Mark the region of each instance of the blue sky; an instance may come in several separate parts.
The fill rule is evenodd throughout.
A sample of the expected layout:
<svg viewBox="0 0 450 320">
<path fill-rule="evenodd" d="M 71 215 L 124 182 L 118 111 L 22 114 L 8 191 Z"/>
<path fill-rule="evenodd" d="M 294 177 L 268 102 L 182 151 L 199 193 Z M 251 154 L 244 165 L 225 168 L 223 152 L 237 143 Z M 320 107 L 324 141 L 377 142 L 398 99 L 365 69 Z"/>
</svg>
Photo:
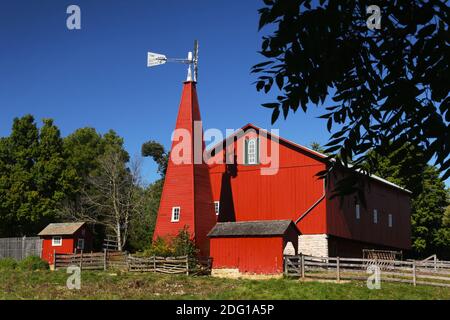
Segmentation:
<svg viewBox="0 0 450 320">
<path fill-rule="evenodd" d="M 264 102 L 270 102 L 273 96 L 257 92 L 252 82 L 257 78 L 249 72 L 252 65 L 262 60 L 258 53 L 263 33 L 258 32 L 258 9 L 263 5 L 261 0 L 231 1 L 217 0 L 167 1 L 133 0 L 74 0 L 70 1 L 58 0 L 0 0 L 0 136 L 9 135 L 13 118 L 30 113 L 40 122 L 42 118 L 53 118 L 64 137 L 80 127 L 91 126 L 103 133 L 112 128 L 125 139 L 125 147 L 131 155 L 139 155 L 142 143 L 152 138 L 170 148 L 170 136 L 174 126 L 183 82 L 186 76 L 186 66 L 177 64 L 168 64 L 150 69 L 146 67 L 146 51 L 161 52 L 173 57 L 185 57 L 192 48 L 194 38 L 200 42 L 198 93 L 204 128 L 236 129 L 250 122 L 270 130 L 271 111 L 260 106 Z M 296 115 L 291 114 L 287 121 L 279 120 L 273 127 L 280 129 L 280 135 L 301 144 L 308 145 L 313 141 L 325 144 L 328 136 L 324 121 L 317 118 L 317 112 L 313 106 L 306 116 L 300 110 Z M 81 9 L 81 30 L 70 31 L 66 27 L 66 7 L 76 3 Z M 151 160 L 145 159 L 143 170 L 146 182 L 157 178 L 156 167 Z"/>
</svg>

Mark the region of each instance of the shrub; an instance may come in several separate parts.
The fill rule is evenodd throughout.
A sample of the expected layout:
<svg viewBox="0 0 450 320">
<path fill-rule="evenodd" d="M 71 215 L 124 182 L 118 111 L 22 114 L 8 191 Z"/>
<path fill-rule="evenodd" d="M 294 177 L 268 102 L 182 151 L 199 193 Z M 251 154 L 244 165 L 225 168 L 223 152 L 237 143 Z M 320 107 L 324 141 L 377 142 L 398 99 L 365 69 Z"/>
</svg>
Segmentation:
<svg viewBox="0 0 450 320">
<path fill-rule="evenodd" d="M 40 258 L 36 256 L 29 256 L 18 263 L 18 268 L 22 270 L 45 270 L 49 269 L 49 267 L 48 262 L 43 260 Z"/>
<path fill-rule="evenodd" d="M 4 259 L 0 259 L 0 270 L 13 269 L 15 269 L 17 266 L 17 261 L 11 258 L 2 258 Z"/>
<path fill-rule="evenodd" d="M 175 255 L 179 256 L 186 255 L 190 257 L 196 257 L 198 254 L 198 249 L 196 248 L 194 240 L 191 237 L 186 227 L 179 231 L 178 235 L 174 238 L 173 243 L 173 244 Z"/>
<path fill-rule="evenodd" d="M 164 238 L 158 237 L 152 244 L 150 248 L 142 252 L 137 254 L 137 256 L 142 256 L 146 257 L 153 256 L 160 256 L 164 257 L 173 256 L 180 256 L 187 255 L 190 257 L 195 257 L 198 253 L 198 251 L 193 240 L 186 227 L 184 229 L 180 230 L 176 237 L 169 238 L 169 237 Z"/>
</svg>

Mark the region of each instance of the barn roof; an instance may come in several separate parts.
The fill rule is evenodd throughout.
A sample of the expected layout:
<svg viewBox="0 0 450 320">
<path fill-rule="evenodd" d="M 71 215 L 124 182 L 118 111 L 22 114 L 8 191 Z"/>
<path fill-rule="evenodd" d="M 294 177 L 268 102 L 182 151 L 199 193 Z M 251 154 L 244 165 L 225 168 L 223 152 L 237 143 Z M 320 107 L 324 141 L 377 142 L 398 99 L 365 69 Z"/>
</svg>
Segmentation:
<svg viewBox="0 0 450 320">
<path fill-rule="evenodd" d="M 234 222 L 221 222 L 216 224 L 213 229 L 209 232 L 208 237 L 252 236 L 265 236 L 284 235 L 291 224 L 296 228 L 294 223 L 290 220 L 265 220 L 263 221 L 256 221 Z"/>
<path fill-rule="evenodd" d="M 71 235 L 78 231 L 85 223 L 86 222 L 74 222 L 70 223 L 52 223 L 48 225 L 38 234 L 39 236 L 52 235 Z"/>
</svg>

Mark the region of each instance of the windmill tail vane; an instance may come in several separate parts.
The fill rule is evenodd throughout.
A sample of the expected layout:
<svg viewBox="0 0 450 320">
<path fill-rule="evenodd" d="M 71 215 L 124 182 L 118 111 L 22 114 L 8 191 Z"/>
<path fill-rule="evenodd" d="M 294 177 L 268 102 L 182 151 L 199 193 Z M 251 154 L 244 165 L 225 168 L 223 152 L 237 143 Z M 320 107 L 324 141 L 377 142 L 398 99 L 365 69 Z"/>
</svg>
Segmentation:
<svg viewBox="0 0 450 320">
<path fill-rule="evenodd" d="M 178 58 L 170 58 L 163 54 L 156 53 L 152 52 L 148 52 L 147 57 L 147 66 L 152 67 L 164 64 L 167 62 L 174 62 L 186 64 L 188 65 L 188 72 L 187 81 L 192 81 L 197 82 L 198 72 L 198 42 L 196 39 L 194 42 L 194 48 L 193 52 L 188 52 L 188 56 L 186 59 Z M 193 69 L 193 78 L 192 75 L 192 67 Z"/>
</svg>

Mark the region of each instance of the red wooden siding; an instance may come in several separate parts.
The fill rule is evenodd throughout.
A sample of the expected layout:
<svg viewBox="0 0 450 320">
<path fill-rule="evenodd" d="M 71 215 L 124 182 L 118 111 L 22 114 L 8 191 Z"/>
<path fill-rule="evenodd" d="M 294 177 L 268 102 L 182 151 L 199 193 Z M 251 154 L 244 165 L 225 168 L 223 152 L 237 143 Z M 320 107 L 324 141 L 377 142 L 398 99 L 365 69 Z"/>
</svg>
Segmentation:
<svg viewBox="0 0 450 320">
<path fill-rule="evenodd" d="M 326 168 L 326 162 L 314 153 L 280 138 L 279 149 L 279 161 L 280 167 L 276 175 L 261 175 L 260 169 L 268 165 L 227 165 L 213 164 L 213 162 L 224 157 L 224 150 L 219 151 L 210 160 L 210 175 L 214 201 L 220 201 L 220 210 L 219 221 L 238 221 L 288 219 L 295 221 L 323 195 L 324 189 L 323 180 L 317 179 L 316 174 Z M 367 209 L 361 204 L 361 219 L 357 220 L 355 214 L 355 196 L 346 196 L 341 208 L 339 198 L 330 199 L 334 181 L 330 181 L 325 198 L 296 225 L 302 234 L 326 234 L 362 242 L 376 244 L 382 247 L 409 249 L 411 244 L 410 196 L 407 192 L 374 179 L 370 179 L 370 188 L 366 189 Z M 252 131 L 236 139 L 233 145 L 236 151 L 237 159 L 242 158 L 244 139 L 255 136 Z M 373 208 L 378 210 L 378 224 L 373 224 Z M 388 227 L 388 213 L 393 215 L 393 227 Z M 244 129 L 259 130 L 254 125 L 247 125 Z M 269 157 L 271 152 L 269 147 Z"/>
<path fill-rule="evenodd" d="M 54 258 L 53 260 L 54 252 L 59 253 L 63 253 L 67 254 L 72 253 L 74 252 L 75 244 L 74 240 L 72 236 L 62 236 L 62 246 L 57 246 L 53 247 L 52 244 L 52 236 L 45 236 L 44 238 L 43 236 L 42 253 L 42 259 L 47 261 L 49 264 L 53 264 Z"/>
<path fill-rule="evenodd" d="M 219 238 L 210 238 L 211 254 L 213 258 L 213 268 L 219 269 L 222 268 L 237 268 L 242 273 L 272 274 L 281 273 L 283 270 L 283 239 L 280 235 L 279 237 L 241 237 Z"/>
<path fill-rule="evenodd" d="M 161 237 L 175 236 L 178 232 L 186 226 L 194 238 L 200 250 L 202 255 L 209 255 L 209 245 L 206 236 L 216 222 L 209 178 L 208 166 L 204 163 L 200 164 L 194 164 L 194 156 L 192 152 L 188 151 L 187 157 L 191 160 L 186 164 L 178 164 L 173 162 L 172 157 L 169 161 L 157 218 L 154 235 L 154 239 Z M 200 121 L 200 115 L 197 96 L 194 82 L 185 82 L 184 85 L 176 125 L 176 129 L 183 129 L 189 132 L 191 138 L 193 138 L 194 128 L 194 121 Z M 171 222 L 172 207 L 180 207 L 180 220 L 177 222 Z M 173 141 L 171 150 L 183 141 Z M 188 144 L 193 145 L 192 139 Z"/>
<path fill-rule="evenodd" d="M 356 219 L 356 206 L 357 198 L 354 196 L 345 197 L 341 204 L 339 197 L 327 201 L 328 234 L 344 238 L 382 245 L 396 248 L 407 249 L 411 249 L 410 195 L 406 192 L 371 179 L 365 189 L 366 207 L 360 204 L 360 219 Z M 388 216 L 390 213 L 393 217 L 393 223 L 392 227 L 388 227 Z M 378 223 L 374 223 L 373 214 L 375 208 L 378 213 Z M 330 190 L 332 187 L 333 181 L 331 181 Z"/>
<path fill-rule="evenodd" d="M 210 172 L 214 201 L 221 201 L 221 214 L 226 215 L 225 221 L 242 221 L 288 219 L 294 221 L 298 218 L 322 196 L 324 191 L 323 181 L 314 176 L 320 171 L 325 169 L 325 164 L 281 141 L 279 147 L 279 160 L 280 166 L 276 175 L 261 175 L 260 169 L 269 165 L 245 165 L 239 164 L 233 168 L 235 176 L 226 175 L 226 165 L 211 165 Z M 323 201 L 302 220 L 298 227 L 302 233 L 326 233 L 326 214 L 325 201 Z M 242 148 L 244 139 L 252 136 L 251 132 L 240 138 L 234 144 L 238 155 L 243 153 Z M 223 150 L 211 159 L 223 158 Z M 225 201 L 232 202 L 232 204 L 223 202 Z M 260 137 L 261 141 L 266 138 Z M 271 152 L 269 147 L 269 157 Z"/>
</svg>

